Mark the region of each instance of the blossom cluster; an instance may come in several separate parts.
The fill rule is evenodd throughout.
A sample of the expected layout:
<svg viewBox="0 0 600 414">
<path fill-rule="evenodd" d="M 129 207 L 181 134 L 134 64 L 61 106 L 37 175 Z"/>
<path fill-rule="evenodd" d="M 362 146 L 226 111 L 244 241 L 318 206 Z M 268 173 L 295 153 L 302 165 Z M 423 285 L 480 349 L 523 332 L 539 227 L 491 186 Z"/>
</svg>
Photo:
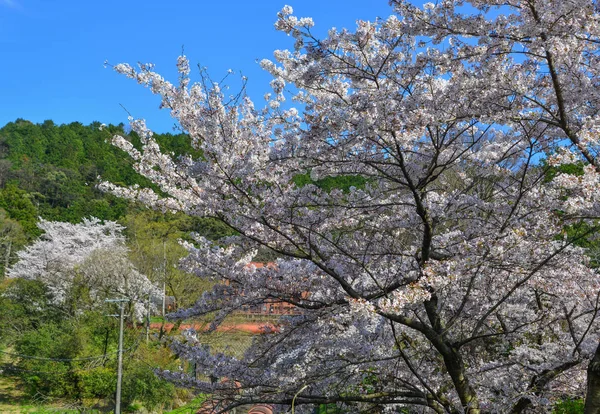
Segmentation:
<svg viewBox="0 0 600 414">
<path fill-rule="evenodd" d="M 216 218 L 235 230 L 236 236 L 215 242 L 199 239 L 191 245 L 184 267 L 202 277 L 225 281 L 204 294 L 193 308 L 175 315 L 183 317 L 220 311 L 217 320 L 245 306 L 276 300 L 295 304 L 302 314 L 282 320 L 280 331 L 258 338 L 243 358 L 218 357 L 195 345 L 180 345 L 205 375 L 231 378 L 230 387 L 198 382 L 196 387 L 222 397 L 229 406 L 258 401 L 303 406 L 333 401 L 356 412 L 424 406 L 436 412 L 520 412 L 545 409 L 560 396 L 582 396 L 585 382 L 566 384 L 564 377 L 580 378 L 599 341 L 599 276 L 589 248 L 600 216 L 597 116 L 600 105 L 600 13 L 592 0 L 468 1 L 445 0 L 418 6 L 404 0 L 394 0 L 392 16 L 372 22 L 358 21 L 355 31 L 331 29 L 323 40 L 313 36 L 311 19 L 295 17 L 290 6 L 280 11 L 275 27 L 296 39 L 292 50 L 280 50 L 260 64 L 274 78 L 261 110 L 243 93 L 233 101 L 223 94 L 225 85 L 208 82 L 204 71 L 193 84 L 186 57 L 179 57 L 179 87 L 167 82 L 149 66 L 114 68 L 159 95 L 201 156 L 178 158 L 162 152 L 142 120 L 132 124 L 143 140 L 137 149 L 120 136 L 113 142 L 132 156 L 138 171 L 148 177 L 162 192 L 104 184 L 106 189 L 154 207 Z M 268 252 L 276 265 L 259 268 L 248 266 L 257 252 Z M 581 174 L 560 172 L 565 163 L 582 167 Z"/>
<path fill-rule="evenodd" d="M 123 233 L 123 227 L 112 221 L 101 222 L 94 217 L 77 224 L 62 222 L 54 222 L 41 219 L 37 226 L 45 232 L 37 241 L 18 253 L 18 261 L 7 271 L 10 278 L 21 278 L 41 281 L 48 289 L 54 302 L 59 306 L 64 303 L 81 283 L 88 289 L 92 303 L 96 306 L 103 305 L 103 300 L 111 296 L 128 299 L 132 302 L 134 315 L 140 320 L 146 312 L 146 300 L 149 294 L 157 297 L 163 293 L 144 275 L 139 272 L 128 259 Z"/>
</svg>

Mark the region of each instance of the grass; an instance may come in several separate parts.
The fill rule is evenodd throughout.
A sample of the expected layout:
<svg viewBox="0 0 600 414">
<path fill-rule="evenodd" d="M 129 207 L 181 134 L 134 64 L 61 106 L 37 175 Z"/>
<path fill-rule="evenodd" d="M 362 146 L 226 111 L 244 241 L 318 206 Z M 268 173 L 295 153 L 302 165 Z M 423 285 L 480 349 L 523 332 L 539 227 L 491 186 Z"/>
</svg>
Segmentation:
<svg viewBox="0 0 600 414">
<path fill-rule="evenodd" d="M 210 333 L 201 333 L 197 336 L 200 343 L 209 345 L 212 352 L 223 352 L 224 354 L 234 356 L 238 358 L 242 357 L 245 351 L 251 346 L 254 335 L 242 332 L 214 332 Z"/>
<path fill-rule="evenodd" d="M 170 411 L 167 411 L 163 414 L 192 414 L 198 411 L 203 402 L 206 400 L 206 395 L 201 394 L 188 403 L 186 405 Z"/>
<path fill-rule="evenodd" d="M 27 401 L 26 401 L 22 392 L 17 388 L 14 380 L 8 377 L 3 374 L 0 378 L 0 412 L 5 413 L 11 413 L 32 412 L 30 411 L 21 411 L 22 408 L 26 409 L 25 405 Z"/>
<path fill-rule="evenodd" d="M 56 406 L 51 406 L 39 404 L 29 398 L 19 389 L 17 379 L 3 374 L 0 377 L 0 413 L 13 414 L 75 414 L 80 412 L 79 410 L 67 409 Z"/>
<path fill-rule="evenodd" d="M 81 412 L 80 410 L 66 408 L 59 405 L 61 404 L 48 404 L 43 401 L 30 398 L 20 389 L 18 379 L 3 373 L 0 376 L 0 413 L 7 414 L 77 414 Z M 91 414 L 98 411 L 86 411 Z"/>
<path fill-rule="evenodd" d="M 225 323 L 250 323 L 254 322 L 259 323 L 274 323 L 278 322 L 281 317 L 280 315 L 263 315 L 243 314 L 234 314 L 229 316 L 225 319 Z"/>
<path fill-rule="evenodd" d="M 164 320 L 165 319 L 161 316 L 151 316 L 150 318 L 150 322 L 153 323 L 162 323 Z"/>
<path fill-rule="evenodd" d="M 36 407 L 19 387 L 17 381 L 14 377 L 7 375 L 4 371 L 0 375 L 0 413 L 45 413 Z M 5 354 L 0 357 L 0 362 L 4 364 Z"/>
</svg>

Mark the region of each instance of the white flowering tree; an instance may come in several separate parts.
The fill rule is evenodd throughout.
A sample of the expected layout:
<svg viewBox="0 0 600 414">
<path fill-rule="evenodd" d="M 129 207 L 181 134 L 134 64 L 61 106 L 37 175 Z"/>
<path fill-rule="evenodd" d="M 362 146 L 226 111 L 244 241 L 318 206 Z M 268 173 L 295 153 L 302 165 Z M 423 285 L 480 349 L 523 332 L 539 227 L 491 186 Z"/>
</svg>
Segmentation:
<svg viewBox="0 0 600 414">
<path fill-rule="evenodd" d="M 103 184 L 106 189 L 156 208 L 218 218 L 238 233 L 216 245 L 199 237 L 184 265 L 201 277 L 227 281 L 202 296 L 194 307 L 175 316 L 184 317 L 219 311 L 219 318 L 242 307 L 270 300 L 286 301 L 302 309 L 302 315 L 287 319 L 276 333 L 261 337 L 242 359 L 212 355 L 203 348 L 179 344 L 174 347 L 208 376 L 230 379 L 216 384 L 167 373 L 172 379 L 189 383 L 223 401 L 223 408 L 250 402 L 273 403 L 308 411 L 316 404 L 334 403 L 355 412 L 394 411 L 406 406 L 412 412 L 461 413 L 547 411 L 557 399 L 585 395 L 586 369 L 599 340 L 600 278 L 581 243 L 596 234 L 599 209 L 600 12 L 594 0 L 440 1 L 419 7 L 397 0 L 391 17 L 373 22 L 358 21 L 356 31 L 331 29 L 324 40 L 311 35 L 312 19 L 294 17 L 289 6 L 281 11 L 275 27 L 296 39 L 293 50 L 275 51 L 275 61 L 264 60 L 261 65 L 274 76 L 265 109 L 258 109 L 247 96 L 227 97 L 221 84 L 209 82 L 204 72 L 200 83 L 190 83 L 188 60 L 183 56 L 178 60 L 179 84 L 169 83 L 146 64 L 137 69 L 122 63 L 114 69 L 153 90 L 186 132 L 203 157 L 176 159 L 162 152 L 142 120 L 131 120 L 143 143 L 137 148 L 119 135 L 113 142 L 132 156 L 138 171 L 153 181 L 162 192 Z M 258 249 L 269 250 L 279 258 L 274 266 L 256 268 L 249 264 Z M 594 410 L 598 364 L 590 364 L 588 410 Z M 356 183 L 326 189 L 322 180 Z M 562 172 L 564 163 L 577 167 L 575 173 Z"/>
<path fill-rule="evenodd" d="M 55 304 L 61 305 L 73 297 L 74 291 L 83 288 L 94 306 L 103 304 L 103 300 L 111 296 L 125 297 L 131 300 L 135 316 L 139 319 L 144 315 L 145 302 L 149 294 L 161 295 L 160 291 L 145 276 L 138 272 L 128 258 L 124 237 L 122 233 L 123 227 L 112 221 L 100 222 L 96 217 L 77 224 L 40 220 L 38 226 L 45 232 L 37 241 L 18 253 L 18 262 L 8 270 L 8 276 L 14 278 L 18 277 L 42 282 L 47 286 Z"/>
</svg>

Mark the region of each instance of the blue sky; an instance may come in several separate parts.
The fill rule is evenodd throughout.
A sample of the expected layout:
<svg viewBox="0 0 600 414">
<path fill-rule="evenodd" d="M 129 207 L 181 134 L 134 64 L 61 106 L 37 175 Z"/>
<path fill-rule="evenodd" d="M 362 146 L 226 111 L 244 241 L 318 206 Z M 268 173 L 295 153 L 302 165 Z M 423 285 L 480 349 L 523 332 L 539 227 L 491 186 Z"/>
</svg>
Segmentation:
<svg viewBox="0 0 600 414">
<path fill-rule="evenodd" d="M 273 50 L 291 48 L 294 40 L 272 28 L 277 12 L 286 4 L 293 6 L 296 16 L 312 16 L 316 24 L 315 32 L 322 37 L 331 26 L 354 28 L 356 19 L 371 20 L 391 14 L 391 9 L 386 0 L 233 0 L 226 1 L 192 0 L 0 0 L 0 80 L 0 126 L 19 118 L 40 122 L 50 118 L 57 123 L 80 122 L 127 123 L 127 114 L 121 104 L 135 117 L 145 118 L 152 129 L 161 132 L 171 131 L 174 124 L 167 112 L 158 110 L 158 99 L 143 87 L 103 66 L 105 59 L 114 64 L 125 62 L 133 64 L 138 62 L 155 63 L 157 71 L 172 80 L 176 79 L 175 63 L 183 45 L 192 65 L 200 64 L 207 67 L 212 77 L 219 79 L 230 69 L 243 72 L 249 79 L 248 91 L 253 100 L 260 101 L 263 94 L 269 91 L 269 76 L 261 70 L 256 61 L 265 58 L 271 58 Z"/>
</svg>

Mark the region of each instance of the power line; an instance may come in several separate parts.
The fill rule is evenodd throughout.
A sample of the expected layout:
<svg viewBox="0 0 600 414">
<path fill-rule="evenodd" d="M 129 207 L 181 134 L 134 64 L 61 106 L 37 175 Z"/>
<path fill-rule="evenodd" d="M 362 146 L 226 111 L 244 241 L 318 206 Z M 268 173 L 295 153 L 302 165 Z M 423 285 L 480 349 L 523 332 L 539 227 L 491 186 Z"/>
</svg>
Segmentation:
<svg viewBox="0 0 600 414">
<path fill-rule="evenodd" d="M 114 355 L 118 353 L 118 351 L 116 351 L 97 356 L 77 358 L 59 358 L 43 357 L 27 355 L 2 351 L 0 349 L 0 353 L 14 357 L 26 359 L 40 360 L 47 361 L 65 362 L 82 361 L 86 361 L 98 359 L 102 359 L 107 357 L 110 355 Z"/>
<path fill-rule="evenodd" d="M 26 359 L 55 362 L 64 362 L 91 361 L 105 359 L 117 355 L 119 351 L 115 351 L 96 356 L 77 358 L 60 358 L 42 357 L 9 352 L 0 350 L 0 354 Z M 31 370 L 18 367 L 10 363 L 0 363 L 0 372 L 4 372 L 8 371 L 15 372 L 23 372 L 41 374 L 53 374 L 59 376 L 66 375 L 71 373 L 86 372 L 98 368 L 96 367 L 70 369 L 64 372 L 59 372 L 55 370 L 51 371 Z M 129 353 L 135 351 L 140 344 L 142 335 L 139 335 L 131 346 L 120 351 L 123 353 Z M 153 368 L 157 368 L 137 356 L 135 359 L 144 363 Z"/>
<path fill-rule="evenodd" d="M 6 371 L 19 372 L 39 374 L 50 374 L 58 376 L 68 375 L 68 374 L 84 372 L 88 372 L 98 367 L 81 368 L 77 369 L 70 369 L 66 371 L 62 372 L 56 371 L 57 370 L 51 371 L 30 370 L 28 369 L 20 368 L 10 364 L 2 364 L 0 370 L 2 372 Z"/>
<path fill-rule="evenodd" d="M 0 350 L 0 354 L 4 354 L 9 356 L 27 359 L 40 360 L 45 361 L 66 362 L 89 361 L 91 360 L 102 359 L 118 354 L 118 350 L 100 355 L 96 356 L 76 358 L 63 358 L 41 357 L 37 356 L 27 355 Z M 128 348 L 123 350 L 123 352 L 128 352 L 133 349 L 137 347 L 141 342 L 141 335 L 134 339 L 134 343 Z"/>
<path fill-rule="evenodd" d="M 10 363 L 5 363 L 0 364 L 1 370 L 34 373 L 47 374 L 64 375 L 75 372 L 86 372 L 97 368 L 97 366 L 93 367 L 84 368 L 70 369 L 64 372 L 50 371 L 31 370 L 18 367 Z M 89 358 L 87 359 L 82 358 L 78 359 L 50 359 L 46 358 L 45 360 L 53 362 L 80 361 L 89 360 Z M 135 349 L 139 344 L 139 340 L 137 343 L 126 349 L 122 351 L 128 353 L 131 351 L 135 351 L 134 347 Z M 116 352 L 105 354 L 107 356 L 111 355 L 115 356 Z M 30 356 L 30 359 L 41 359 L 41 357 L 34 357 Z M 5 354 L 12 355 L 20 355 L 18 354 L 13 354 L 0 351 Z M 102 357 L 92 357 L 95 359 L 99 359 Z"/>
</svg>

